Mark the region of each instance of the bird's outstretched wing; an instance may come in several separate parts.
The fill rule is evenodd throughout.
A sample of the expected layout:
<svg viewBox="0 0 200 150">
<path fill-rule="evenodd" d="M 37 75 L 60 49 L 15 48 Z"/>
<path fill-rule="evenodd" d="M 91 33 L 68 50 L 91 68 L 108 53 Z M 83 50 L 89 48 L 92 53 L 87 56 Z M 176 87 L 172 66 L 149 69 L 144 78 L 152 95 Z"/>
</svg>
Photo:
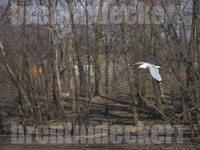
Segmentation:
<svg viewBox="0 0 200 150">
<path fill-rule="evenodd" d="M 140 65 L 145 64 L 150 64 L 146 62 L 138 62 L 133 65 L 142 64 Z"/>
<path fill-rule="evenodd" d="M 160 83 L 161 83 L 162 80 L 160 74 L 159 73 L 159 69 L 153 66 L 149 67 L 150 72 L 153 78 L 154 79 Z"/>
<path fill-rule="evenodd" d="M 139 62 L 132 64 L 128 64 L 128 66 L 129 66 L 132 67 L 130 66 L 140 65 L 147 64 L 148 65 L 152 65 L 150 63 L 144 62 Z"/>
</svg>

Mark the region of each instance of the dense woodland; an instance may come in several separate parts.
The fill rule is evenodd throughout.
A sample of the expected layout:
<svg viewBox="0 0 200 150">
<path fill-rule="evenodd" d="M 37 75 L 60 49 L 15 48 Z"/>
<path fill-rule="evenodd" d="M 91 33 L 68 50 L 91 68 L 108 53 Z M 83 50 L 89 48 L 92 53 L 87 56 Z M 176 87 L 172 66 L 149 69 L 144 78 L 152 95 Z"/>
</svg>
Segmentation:
<svg viewBox="0 0 200 150">
<path fill-rule="evenodd" d="M 10 120 L 16 120 L 23 125 L 32 124 L 36 125 L 47 124 L 51 121 L 72 122 L 72 125 L 89 125 L 95 122 L 95 118 L 102 122 L 106 119 L 112 123 L 125 123 L 134 125 L 141 121 L 156 121 L 174 124 L 183 124 L 188 126 L 190 138 L 200 136 L 200 1 L 196 0 L 75 0 L 9 0 L 5 1 L 1 0 L 0 5 L 0 126 L 1 132 L 7 132 Z M 137 62 L 144 61 L 161 66 L 160 72 L 163 80 L 160 85 L 153 80 L 148 70 L 142 70 L 135 67 L 128 67 L 128 64 Z M 127 23 L 126 18 L 129 13 L 135 18 L 135 23 Z M 127 12 L 128 6 L 134 6 L 135 12 Z M 111 15 L 114 8 L 121 11 L 117 12 L 117 17 Z M 157 5 L 160 9 L 155 17 L 153 11 Z M 59 20 L 58 15 L 64 18 Z M 153 16 L 157 23 L 152 21 Z M 14 10 L 13 5 L 18 6 Z M 93 7 L 88 10 L 88 6 Z M 90 21 L 93 16 L 93 22 Z M 122 112 L 126 113 L 124 117 Z"/>
</svg>

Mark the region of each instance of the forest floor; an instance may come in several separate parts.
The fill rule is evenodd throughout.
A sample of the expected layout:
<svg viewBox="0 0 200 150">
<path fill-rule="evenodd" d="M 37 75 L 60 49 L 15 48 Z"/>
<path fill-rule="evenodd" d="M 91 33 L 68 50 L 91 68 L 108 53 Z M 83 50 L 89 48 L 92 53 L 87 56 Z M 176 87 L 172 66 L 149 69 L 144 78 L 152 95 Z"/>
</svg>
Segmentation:
<svg viewBox="0 0 200 150">
<path fill-rule="evenodd" d="M 78 134 L 74 137 L 73 143 L 68 143 L 61 138 L 61 141 L 57 140 L 56 142 L 52 143 L 47 142 L 46 144 L 42 144 L 47 146 L 50 145 L 57 146 L 61 149 L 125 149 L 129 150 L 133 149 L 143 149 L 150 150 L 164 149 L 168 150 L 177 149 L 185 150 L 192 149 L 200 149 L 200 138 L 195 138 L 191 139 L 190 134 L 189 125 L 185 124 L 179 124 L 181 129 L 177 131 L 175 127 L 170 124 L 170 122 L 164 121 L 160 119 L 158 113 L 151 107 L 142 102 L 140 103 L 141 109 L 137 110 L 140 112 L 139 125 L 135 126 L 133 124 L 133 112 L 131 106 L 132 102 L 129 96 L 124 96 L 110 97 L 103 96 L 99 97 L 95 97 L 92 99 L 90 117 L 90 121 L 89 125 L 97 130 L 100 129 L 100 137 L 96 132 L 91 135 L 83 135 L 87 140 L 92 139 L 92 142 L 81 143 L 82 135 Z M 13 109 L 13 113 L 7 112 L 7 117 L 3 118 L 4 124 L 3 122 L 4 133 L 0 133 L 0 145 L 10 145 L 10 144 L 27 146 L 28 145 L 40 145 L 41 143 L 36 140 L 33 140 L 29 143 L 25 140 L 22 142 L 13 143 L 11 127 L 11 121 L 16 121 L 20 118 L 16 118 L 17 114 L 17 109 L 14 109 L 18 106 L 13 106 L 13 108 L 8 109 Z M 180 108 L 179 102 L 177 101 L 171 102 L 169 99 L 165 105 L 165 114 L 168 116 L 172 116 L 175 114 L 181 113 Z M 53 126 L 57 130 L 64 130 L 63 125 L 67 122 L 64 122 L 61 115 L 56 118 L 45 122 L 45 125 L 52 130 Z M 67 120 L 71 120 L 71 110 L 72 100 L 63 97 L 62 102 L 65 113 L 65 117 Z M 85 99 L 80 97 L 80 101 L 82 122 L 86 121 L 85 120 L 84 115 Z M 131 142 L 125 137 L 131 136 L 136 138 Z M 36 132 L 33 131 L 34 138 L 36 136 Z M 154 138 L 155 132 L 158 136 Z M 197 131 L 197 127 L 195 124 L 195 128 Z M 112 136 L 114 132 L 114 140 Z M 106 141 L 102 141 L 105 137 Z M 130 135 L 128 131 L 131 131 Z"/>
</svg>

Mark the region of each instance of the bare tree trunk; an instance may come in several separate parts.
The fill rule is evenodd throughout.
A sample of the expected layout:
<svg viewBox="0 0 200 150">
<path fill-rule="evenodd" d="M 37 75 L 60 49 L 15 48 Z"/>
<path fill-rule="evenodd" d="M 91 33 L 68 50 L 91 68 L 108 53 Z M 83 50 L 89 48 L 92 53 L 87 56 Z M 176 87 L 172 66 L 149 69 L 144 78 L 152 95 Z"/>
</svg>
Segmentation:
<svg viewBox="0 0 200 150">
<path fill-rule="evenodd" d="M 195 131 L 193 122 L 191 112 L 189 109 L 189 107 L 186 103 L 187 116 L 190 130 L 191 136 L 193 139 L 195 136 Z"/>
<path fill-rule="evenodd" d="M 3 133 L 4 132 L 3 125 L 2 113 L 0 113 L 0 133 Z"/>
<path fill-rule="evenodd" d="M 132 99 L 132 103 L 133 115 L 134 124 L 137 125 L 139 120 L 138 107 L 137 109 L 138 104 L 138 100 L 137 99 L 134 95 L 134 90 L 131 80 L 131 71 L 129 67 L 128 66 L 128 65 L 127 66 L 126 70 L 127 68 L 128 78 L 129 86 Z M 128 54 L 126 54 L 126 64 L 127 64 L 129 64 L 129 61 Z"/>
<path fill-rule="evenodd" d="M 56 71 L 57 77 L 57 81 L 59 93 L 60 96 L 62 92 L 61 80 L 60 79 L 60 75 L 59 62 L 59 52 L 57 46 L 55 49 L 55 54 L 56 56 L 55 61 Z"/>
<path fill-rule="evenodd" d="M 198 128 L 198 137 L 200 137 L 200 112 L 198 110 L 196 113 L 197 122 Z M 199 107 L 199 104 L 198 105 Z"/>
<path fill-rule="evenodd" d="M 53 90 L 52 88 L 53 92 L 53 105 L 54 103 L 53 107 L 54 106 L 53 112 L 55 119 L 58 115 L 58 109 L 59 111 L 58 104 L 59 106 L 58 102 L 60 98 L 59 95 L 58 81 L 57 78 L 56 67 L 55 63 L 56 64 L 55 54 L 55 50 L 52 51 L 54 51 L 52 55 L 52 63 L 53 77 Z"/>
<path fill-rule="evenodd" d="M 98 33 L 101 31 L 99 31 L 97 32 L 96 33 L 96 44 L 97 48 L 95 54 L 95 95 L 101 95 L 102 93 L 102 85 L 101 81 L 102 83 L 101 76 L 101 55 L 102 43 L 102 39 L 98 39 L 101 37 L 97 36 L 101 33 Z"/>
<path fill-rule="evenodd" d="M 105 51 L 106 55 L 106 64 L 105 68 L 106 66 L 105 71 L 105 89 L 106 87 L 105 94 L 108 95 L 109 93 L 109 70 L 110 62 L 108 54 L 108 50 L 106 47 L 106 53 Z"/>
<path fill-rule="evenodd" d="M 155 97 L 155 103 L 157 108 L 163 113 L 163 106 L 161 98 L 161 94 L 160 85 L 156 83 L 153 81 L 153 85 Z M 155 28 L 153 24 L 151 26 L 151 38 L 150 36 L 152 50 L 153 52 L 154 58 L 157 58 L 156 49 L 156 41 L 154 32 Z M 158 40 L 160 40 L 159 38 Z"/>
<path fill-rule="evenodd" d="M 100 2 L 98 10 L 97 22 L 94 27 L 95 33 L 95 42 L 96 46 L 95 57 L 95 95 L 101 95 L 102 93 L 102 88 L 101 81 L 102 83 L 101 76 L 101 59 L 102 43 L 102 25 L 100 25 L 100 21 L 102 17 L 102 12 L 104 1 L 105 0 L 100 0 Z"/>
<path fill-rule="evenodd" d="M 112 94 L 115 94 L 116 78 L 116 57 L 115 54 L 112 60 Z"/>
<path fill-rule="evenodd" d="M 187 92 L 189 96 L 190 94 L 191 96 L 184 97 L 186 98 L 185 102 L 186 104 L 187 114 L 188 122 L 190 126 L 190 130 L 192 138 L 193 137 L 195 137 L 195 132 L 192 118 L 191 111 L 188 110 L 190 109 L 189 106 L 191 104 L 188 104 L 192 102 L 189 102 L 189 99 L 193 99 L 194 97 L 195 96 L 191 93 L 193 93 L 193 89 L 192 89 Z M 193 83 L 194 85 L 193 73 L 192 66 L 190 65 L 193 65 L 188 62 L 186 70 L 186 83 L 187 87 L 192 87 Z"/>
<path fill-rule="evenodd" d="M 198 74 L 200 74 L 200 1 L 197 1 L 193 0 L 193 7 L 195 7 L 194 10 L 195 21 L 196 27 L 196 36 L 197 52 L 198 68 Z M 200 90 L 198 84 L 200 82 L 196 81 L 196 85 L 197 99 L 197 107 L 200 108 L 200 96 L 199 92 Z M 198 131 L 198 135 L 200 138 L 200 113 L 198 110 L 197 113 L 197 117 Z"/>
<path fill-rule="evenodd" d="M 89 27 L 88 20 L 89 22 L 88 13 L 87 6 L 88 8 L 88 3 L 86 0 L 85 3 L 86 7 L 85 5 L 86 21 L 87 26 L 86 30 L 87 38 L 86 44 L 87 42 L 87 50 L 88 48 L 87 54 L 88 52 L 87 57 L 88 68 L 87 77 L 87 96 L 86 100 L 87 98 L 86 105 L 86 126 L 89 126 L 90 122 L 90 114 L 91 106 L 92 98 L 91 83 L 91 76 L 90 78 L 91 72 L 91 59 L 90 61 L 91 57 L 90 59 L 91 55 L 91 50 L 89 42 Z"/>
<path fill-rule="evenodd" d="M 20 115 L 22 123 L 22 124 L 25 128 L 26 122 L 26 118 L 24 112 L 25 112 L 23 106 L 22 96 L 21 93 L 20 89 L 18 89 L 18 99 L 19 107 Z"/>
<path fill-rule="evenodd" d="M 196 87 L 191 89 L 186 93 L 188 93 L 188 97 L 193 101 L 195 101 L 192 99 L 197 99 L 197 100 L 195 103 L 197 103 L 198 105 L 200 97 L 199 96 L 199 89 L 197 85 L 198 79 L 197 81 L 198 75 L 197 76 L 195 70 L 193 67 L 193 63 L 191 62 L 187 62 L 186 75 L 186 82 L 187 87 Z M 188 49 L 188 57 L 190 61 L 192 58 L 192 51 L 191 44 L 192 46 L 195 42 L 195 37 L 197 38 L 198 34 L 195 35 L 195 31 L 196 33 L 199 20 L 198 16 L 200 7 L 200 2 L 195 0 L 193 0 L 193 13 L 192 20 L 191 31 L 191 35 L 189 44 Z M 195 132 L 193 123 L 192 118 L 191 112 L 189 110 L 188 115 L 188 121 L 190 125 L 191 136 L 194 137 L 195 137 Z M 197 120 L 198 128 L 199 129 L 200 129 L 200 127 L 199 113 L 197 112 L 196 116 Z M 189 105 L 190 105 L 188 101 L 187 100 L 187 105 L 186 103 L 187 109 L 189 109 Z M 197 49 L 197 55 L 198 53 L 198 47 Z M 197 104 L 193 104 L 195 105 Z M 200 130 L 199 131 L 200 134 Z"/>
<path fill-rule="evenodd" d="M 184 98 L 184 96 L 179 97 L 181 98 L 182 107 L 183 111 L 183 122 L 186 123 L 188 119 L 187 114 L 187 109 L 186 104 Z M 184 93 L 182 92 L 180 91 L 180 93 Z"/>
<path fill-rule="evenodd" d="M 128 78 L 129 87 L 131 96 L 132 103 L 133 115 L 134 124 L 137 125 L 139 120 L 138 107 L 137 109 L 138 105 L 138 101 L 136 97 L 133 95 L 135 95 L 134 93 L 134 89 L 131 79 L 131 71 L 129 66 L 128 68 L 128 64 L 130 64 L 129 57 L 127 50 L 126 41 L 124 34 L 125 34 L 124 30 L 124 26 L 122 24 L 121 27 L 122 36 L 123 44 L 123 48 L 125 51 L 126 52 L 125 57 L 126 67 Z"/>
<path fill-rule="evenodd" d="M 54 38 L 52 34 L 50 34 L 50 40 L 53 46 L 52 53 L 52 65 L 53 81 L 53 105 L 54 107 L 53 112 L 55 119 L 58 115 L 59 106 L 59 102 L 58 102 L 60 98 L 59 91 L 58 82 L 57 67 L 58 63 L 57 65 L 56 55 L 57 51 L 56 53 L 56 44 Z M 55 8 L 54 4 L 54 0 L 49 0 L 49 16 L 50 28 L 54 23 L 54 12 Z"/>
<path fill-rule="evenodd" d="M 77 84 L 75 71 L 74 66 L 73 53 L 72 42 L 70 39 L 69 44 L 69 45 L 70 46 L 66 47 L 67 56 L 69 61 L 69 63 L 71 74 L 71 95 L 73 99 L 72 104 L 72 135 L 74 132 L 74 128 L 78 121 L 79 125 L 81 123 L 80 118 L 80 108 L 78 95 Z"/>
<path fill-rule="evenodd" d="M 23 7 L 24 7 L 23 16 L 23 22 L 21 26 L 22 43 L 23 57 L 22 69 L 21 82 L 23 88 L 26 89 L 28 94 L 27 94 L 30 100 L 31 100 L 30 91 L 31 93 L 30 89 L 30 85 L 26 82 L 30 82 L 28 80 L 28 74 L 27 74 L 29 66 L 28 67 L 27 53 L 26 51 L 27 43 L 25 35 L 26 31 L 25 27 L 26 23 L 26 2 L 24 2 Z M 23 126 L 27 125 L 26 124 L 26 121 L 24 116 L 24 112 L 23 103 L 22 97 L 20 89 L 18 89 L 18 99 L 20 115 Z M 32 120 L 40 121 L 37 118 L 37 114 L 35 110 L 36 109 L 33 109 L 35 114 L 33 115 L 34 119 Z M 20 3 L 22 2 L 23 3 L 21 0 Z"/>
<path fill-rule="evenodd" d="M 80 49 L 79 45 L 80 43 L 78 38 L 76 26 L 75 27 L 74 15 L 72 9 L 72 4 L 70 0 L 66 0 L 68 7 L 68 9 L 70 13 L 70 19 L 72 27 L 72 31 L 74 36 L 74 40 L 76 53 L 78 64 L 79 77 L 80 83 L 80 94 L 82 95 L 86 92 L 84 91 L 85 89 L 85 76 L 83 64 L 81 59 L 81 55 L 79 49 Z"/>
<path fill-rule="evenodd" d="M 159 85 L 153 81 L 154 90 L 155 96 L 155 103 L 157 108 L 163 113 L 163 105 L 161 99 L 161 94 L 160 87 L 159 86 L 161 85 Z"/>
<path fill-rule="evenodd" d="M 110 62 L 109 55 L 110 43 L 109 45 L 110 41 L 109 43 L 108 39 L 106 34 L 106 41 L 105 56 L 106 62 L 105 66 L 106 64 L 105 69 L 105 93 L 108 98 L 109 90 L 109 70 Z M 108 99 L 107 97 L 106 100 L 105 114 L 108 116 L 109 112 Z"/>
</svg>

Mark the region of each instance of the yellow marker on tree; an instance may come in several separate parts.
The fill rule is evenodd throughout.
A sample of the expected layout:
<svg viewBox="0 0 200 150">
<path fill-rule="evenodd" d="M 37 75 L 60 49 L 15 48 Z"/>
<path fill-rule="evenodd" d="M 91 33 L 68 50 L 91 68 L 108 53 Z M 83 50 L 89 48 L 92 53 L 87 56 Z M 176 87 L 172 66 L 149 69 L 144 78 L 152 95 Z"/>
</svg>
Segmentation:
<svg viewBox="0 0 200 150">
<path fill-rule="evenodd" d="M 40 66 L 38 70 L 39 74 L 42 75 L 42 67 Z"/>
<path fill-rule="evenodd" d="M 33 74 L 36 74 L 37 72 L 37 66 L 33 66 Z"/>
</svg>

